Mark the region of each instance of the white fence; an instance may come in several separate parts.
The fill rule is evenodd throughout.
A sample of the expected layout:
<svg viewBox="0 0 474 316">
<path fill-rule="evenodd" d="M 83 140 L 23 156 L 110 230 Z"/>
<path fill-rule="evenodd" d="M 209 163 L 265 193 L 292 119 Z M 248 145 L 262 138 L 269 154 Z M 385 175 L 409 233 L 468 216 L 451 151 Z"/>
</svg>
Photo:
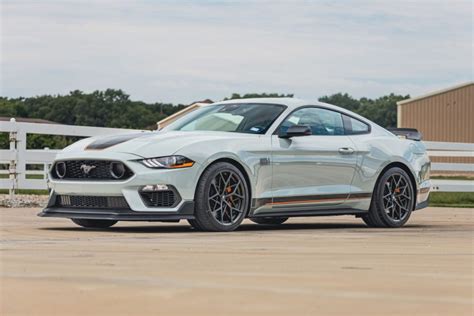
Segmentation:
<svg viewBox="0 0 474 316">
<path fill-rule="evenodd" d="M 10 148 L 5 150 L 0 150 L 0 164 L 8 165 L 8 170 L 0 170 L 0 189 L 10 189 L 11 199 L 15 189 L 47 189 L 47 174 L 51 163 L 59 150 L 51 150 L 47 148 L 40 150 L 27 149 L 26 142 L 27 138 L 27 134 L 39 134 L 87 137 L 101 135 L 130 133 L 131 132 L 140 132 L 139 130 L 82 126 L 62 125 L 58 124 L 20 123 L 12 119 L 10 122 L 0 121 L 0 133 L 6 132 L 9 136 Z M 43 165 L 42 170 L 27 170 L 28 165 Z"/>
<path fill-rule="evenodd" d="M 423 143 L 427 146 L 429 157 L 474 157 L 474 143 L 460 143 L 438 142 L 432 142 L 428 141 Z M 432 179 L 432 191 L 451 192 L 474 192 L 474 181 L 464 180 L 450 180 Z M 439 172 L 447 171 L 457 173 L 474 172 L 474 164 L 470 163 L 432 163 L 432 171 Z"/>
<path fill-rule="evenodd" d="M 55 124 L 23 123 L 15 122 L 12 118 L 11 122 L 0 122 L 0 132 L 8 132 L 10 139 L 10 149 L 0 150 L 0 164 L 9 165 L 9 170 L 0 170 L 0 189 L 9 189 L 12 195 L 15 189 L 47 189 L 47 173 L 50 165 L 58 151 L 46 149 L 40 150 L 26 149 L 26 142 L 27 134 L 39 134 L 73 136 L 80 136 L 84 137 L 100 135 L 138 132 L 140 130 L 63 125 Z M 474 157 L 474 144 L 459 143 L 425 142 L 429 151 L 429 155 L 435 157 Z M 474 192 L 474 182 L 461 180 L 433 180 L 433 191 Z M 432 171 L 474 172 L 474 164 L 460 163 L 432 163 Z M 42 170 L 28 170 L 27 165 L 43 165 Z"/>
</svg>

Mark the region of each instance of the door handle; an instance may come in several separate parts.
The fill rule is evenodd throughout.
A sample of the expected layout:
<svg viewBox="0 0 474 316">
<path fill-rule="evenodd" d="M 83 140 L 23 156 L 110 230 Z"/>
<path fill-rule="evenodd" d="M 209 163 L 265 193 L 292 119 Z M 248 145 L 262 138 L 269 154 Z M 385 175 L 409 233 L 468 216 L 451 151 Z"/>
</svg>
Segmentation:
<svg viewBox="0 0 474 316">
<path fill-rule="evenodd" d="M 352 154 L 354 153 L 354 149 L 349 147 L 341 147 L 343 148 L 339 148 L 338 152 L 341 154 L 347 155 L 348 154 Z"/>
</svg>

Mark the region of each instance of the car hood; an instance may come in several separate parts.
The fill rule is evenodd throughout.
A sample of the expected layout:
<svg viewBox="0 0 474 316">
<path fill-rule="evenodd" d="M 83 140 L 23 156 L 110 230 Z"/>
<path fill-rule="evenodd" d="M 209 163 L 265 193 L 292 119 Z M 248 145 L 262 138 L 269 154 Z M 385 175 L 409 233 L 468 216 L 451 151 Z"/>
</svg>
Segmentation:
<svg viewBox="0 0 474 316">
<path fill-rule="evenodd" d="M 79 152 L 89 151 L 95 155 L 99 152 L 113 153 L 113 152 L 134 154 L 145 158 L 171 155 L 183 148 L 190 145 L 194 145 L 200 142 L 207 141 L 231 141 L 244 138 L 254 137 L 259 135 L 227 132 L 201 131 L 164 131 L 162 132 L 145 132 L 110 136 L 93 137 L 81 140 L 64 149 L 64 152 L 68 152 L 81 151 Z"/>
</svg>

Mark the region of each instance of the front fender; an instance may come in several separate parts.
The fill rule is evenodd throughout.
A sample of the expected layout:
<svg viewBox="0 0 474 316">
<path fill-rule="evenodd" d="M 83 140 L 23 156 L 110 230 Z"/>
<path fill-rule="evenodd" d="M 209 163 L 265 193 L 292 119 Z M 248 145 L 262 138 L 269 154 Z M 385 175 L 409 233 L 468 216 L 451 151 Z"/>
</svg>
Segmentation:
<svg viewBox="0 0 474 316">
<path fill-rule="evenodd" d="M 262 137 L 248 138 L 242 141 L 237 140 L 226 142 L 216 142 L 212 141 L 199 144 L 193 147 L 188 147 L 177 152 L 177 154 L 185 156 L 198 162 L 200 166 L 199 174 L 201 175 L 203 171 L 218 160 L 226 159 L 234 161 L 242 167 L 248 177 L 250 184 L 250 189 L 252 193 L 252 198 L 271 197 L 271 165 L 266 163 L 261 162 L 271 157 L 271 141 L 269 137 L 261 136 Z"/>
</svg>

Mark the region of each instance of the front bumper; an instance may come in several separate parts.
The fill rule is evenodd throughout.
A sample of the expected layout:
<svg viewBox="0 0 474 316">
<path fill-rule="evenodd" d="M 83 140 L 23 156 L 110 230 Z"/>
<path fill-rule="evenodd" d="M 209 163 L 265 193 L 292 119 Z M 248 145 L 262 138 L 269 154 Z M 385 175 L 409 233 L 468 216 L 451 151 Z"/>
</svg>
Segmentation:
<svg viewBox="0 0 474 316">
<path fill-rule="evenodd" d="M 41 217 L 54 217 L 67 218 L 90 219 L 112 220 L 123 221 L 171 221 L 185 219 L 194 219 L 194 202 L 189 201 L 184 203 L 183 203 L 177 212 L 137 212 L 130 209 L 111 210 L 97 209 L 82 209 L 58 207 L 47 207 L 37 215 Z"/>
<path fill-rule="evenodd" d="M 76 155 L 72 156 L 60 155 L 57 159 L 102 159 L 117 160 L 122 162 L 133 171 L 134 175 L 125 181 L 79 180 L 59 180 L 51 179 L 50 184 L 51 192 L 48 206 L 38 215 L 44 217 L 54 217 L 121 220 L 153 221 L 187 219 L 193 218 L 194 208 L 194 199 L 195 187 L 200 173 L 200 165 L 196 163 L 193 167 L 180 169 L 150 169 L 135 160 L 139 157 L 135 155 L 123 153 L 116 153 L 111 157 L 96 155 L 92 157 L 90 153 L 86 155 Z M 58 195 L 81 196 L 123 197 L 128 207 L 124 209 L 113 209 L 58 206 L 55 199 Z M 178 203 L 170 207 L 155 207 L 147 205 L 139 192 L 145 185 L 164 184 L 175 187 L 180 198 Z"/>
</svg>

